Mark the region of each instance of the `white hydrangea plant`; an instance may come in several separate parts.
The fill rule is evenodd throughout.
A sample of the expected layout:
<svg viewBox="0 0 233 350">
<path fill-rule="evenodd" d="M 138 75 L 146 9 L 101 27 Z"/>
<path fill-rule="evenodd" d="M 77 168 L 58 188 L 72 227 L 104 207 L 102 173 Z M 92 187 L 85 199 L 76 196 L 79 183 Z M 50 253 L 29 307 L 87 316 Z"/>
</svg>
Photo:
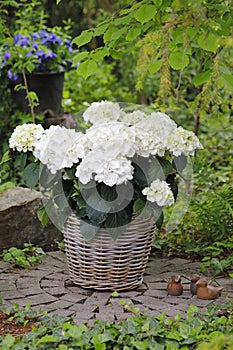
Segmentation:
<svg viewBox="0 0 233 350">
<path fill-rule="evenodd" d="M 79 217 L 98 227 L 105 227 L 110 222 L 112 226 L 126 223 L 125 219 L 130 220 L 134 212 L 142 211 L 143 207 L 148 203 L 152 213 L 159 207 L 170 206 L 174 203 L 177 195 L 177 187 L 175 183 L 176 168 L 174 164 L 174 159 L 184 158 L 194 155 L 195 151 L 202 148 L 197 136 L 192 132 L 179 127 L 169 116 L 160 112 L 145 113 L 140 110 L 136 110 L 128 112 L 115 103 L 109 101 L 93 102 L 82 115 L 88 126 L 85 132 L 80 132 L 60 126 L 52 126 L 48 129 L 44 130 L 41 125 L 31 124 L 26 124 L 16 127 L 9 141 L 10 147 L 20 152 L 31 151 L 37 163 L 45 165 L 50 173 L 56 175 L 60 170 L 69 201 Z M 121 207 L 115 198 L 120 187 L 123 191 L 125 207 Z M 107 199 L 106 212 L 102 212 L 98 206 L 102 199 Z M 89 196 L 95 204 L 91 209 L 88 202 Z M 126 190 L 129 183 L 131 187 L 130 197 Z M 98 196 L 103 196 L 100 201 Z M 27 171 L 27 177 L 31 173 Z M 127 215 L 123 215 L 124 210 Z M 136 205 L 140 202 L 140 206 Z"/>
</svg>

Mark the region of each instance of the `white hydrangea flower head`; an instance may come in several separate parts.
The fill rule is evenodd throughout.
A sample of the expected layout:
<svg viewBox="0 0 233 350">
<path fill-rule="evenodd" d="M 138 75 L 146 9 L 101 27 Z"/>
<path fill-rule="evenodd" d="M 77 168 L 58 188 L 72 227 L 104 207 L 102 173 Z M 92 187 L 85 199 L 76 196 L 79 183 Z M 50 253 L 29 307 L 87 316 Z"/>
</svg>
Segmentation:
<svg viewBox="0 0 233 350">
<path fill-rule="evenodd" d="M 93 124 L 94 125 L 100 124 L 109 121 L 117 121 L 121 119 L 121 117 L 124 113 L 122 109 L 120 107 L 118 103 L 115 103 L 110 101 L 106 101 L 102 100 L 101 102 L 94 102 L 89 106 L 91 107 L 87 108 L 83 114 L 83 118 L 86 123 L 89 122 Z"/>
<path fill-rule="evenodd" d="M 109 186 L 118 185 L 124 183 L 133 178 L 133 168 L 131 164 L 131 160 L 128 160 L 127 157 L 129 154 L 133 157 L 130 141 L 127 145 L 126 143 L 119 144 L 119 141 L 110 140 L 103 143 L 88 153 L 79 165 L 77 166 L 75 174 L 84 185 L 94 178 L 95 181 L 99 182 L 103 182 Z"/>
<path fill-rule="evenodd" d="M 156 202 L 159 206 L 163 207 L 164 206 L 171 206 L 174 202 L 174 197 L 169 185 L 168 185 L 166 181 L 162 181 L 158 179 L 157 179 L 151 183 L 150 187 L 147 187 L 142 190 L 142 193 L 147 196 L 148 201 L 152 202 Z"/>
<path fill-rule="evenodd" d="M 163 157 L 166 149 L 166 148 L 162 139 L 161 139 L 155 134 L 153 130 L 149 130 L 144 128 L 140 125 L 136 125 L 132 127 L 132 129 L 135 135 L 135 137 L 137 148 L 136 153 L 141 156 L 144 157 L 148 157 L 151 155 L 157 155 Z"/>
<path fill-rule="evenodd" d="M 47 165 L 48 168 L 53 174 L 62 169 L 67 167 L 68 168 L 72 167 L 73 163 L 78 161 L 79 157 L 77 153 L 71 152 L 75 143 L 80 136 L 75 130 L 63 127 L 57 126 L 52 125 L 49 129 L 45 130 L 43 135 L 35 144 L 35 148 L 33 152 L 34 156 L 42 162 L 40 163 Z M 80 159 L 83 154 L 81 149 Z"/>
<path fill-rule="evenodd" d="M 177 125 L 170 117 L 163 113 L 159 112 L 154 112 L 144 118 L 141 122 L 140 122 L 136 125 L 140 126 L 146 130 L 150 130 L 155 135 L 159 138 L 165 143 L 164 141 L 171 131 L 177 128 Z"/>
<path fill-rule="evenodd" d="M 134 125 L 138 123 L 142 122 L 146 119 L 147 115 L 143 112 L 139 110 L 136 110 L 130 113 L 126 113 L 122 115 L 122 117 L 121 121 L 126 123 L 128 125 Z"/>
<path fill-rule="evenodd" d="M 9 147 L 13 149 L 17 149 L 17 151 L 22 152 L 33 151 L 35 147 L 35 142 L 40 139 L 44 131 L 43 127 L 40 125 L 35 124 L 31 123 L 27 123 L 29 124 L 25 124 L 17 126 L 13 132 L 9 140 Z"/>
<path fill-rule="evenodd" d="M 94 149 L 94 148 L 99 146 L 103 143 L 107 141 L 116 140 L 118 140 L 119 145 L 125 142 L 130 141 L 132 145 L 135 141 L 134 134 L 131 129 L 125 123 L 119 122 L 111 122 L 113 121 L 105 123 L 95 126 L 93 126 L 87 130 L 86 135 L 87 139 L 87 143 L 90 150 Z M 136 145 L 134 145 L 134 148 L 136 148 Z"/>
<path fill-rule="evenodd" d="M 199 140 L 195 134 L 191 131 L 186 130 L 181 127 L 178 127 L 169 134 L 167 138 L 167 144 L 168 148 L 173 155 L 175 156 L 179 156 L 183 154 L 187 156 L 192 155 L 190 156 L 194 155 L 196 149 L 201 149 L 203 148 Z"/>
</svg>

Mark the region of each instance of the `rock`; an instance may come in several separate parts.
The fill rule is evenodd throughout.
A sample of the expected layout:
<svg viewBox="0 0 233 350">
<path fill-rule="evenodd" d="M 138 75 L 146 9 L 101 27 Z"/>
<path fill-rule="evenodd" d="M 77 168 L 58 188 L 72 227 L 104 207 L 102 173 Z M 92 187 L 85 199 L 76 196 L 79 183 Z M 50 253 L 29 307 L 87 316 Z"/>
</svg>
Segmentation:
<svg viewBox="0 0 233 350">
<path fill-rule="evenodd" d="M 63 237 L 62 233 L 50 222 L 44 229 L 41 224 L 37 216 L 37 211 L 42 205 L 42 193 L 27 188 L 15 187 L 0 193 L 0 250 L 12 247 L 23 248 L 24 243 L 31 243 L 41 247 L 46 251 L 51 250 L 51 246 L 55 245 L 54 240 L 62 241 Z"/>
</svg>

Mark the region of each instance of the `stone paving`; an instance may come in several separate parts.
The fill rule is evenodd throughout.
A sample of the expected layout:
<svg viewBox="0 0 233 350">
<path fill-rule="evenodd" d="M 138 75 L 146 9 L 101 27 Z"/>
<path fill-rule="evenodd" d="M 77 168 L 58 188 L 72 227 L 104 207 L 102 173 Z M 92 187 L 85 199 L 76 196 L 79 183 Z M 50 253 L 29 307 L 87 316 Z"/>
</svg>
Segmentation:
<svg viewBox="0 0 233 350">
<path fill-rule="evenodd" d="M 65 254 L 59 251 L 47 253 L 42 262 L 30 270 L 20 269 L 13 269 L 6 263 L 0 262 L 0 295 L 2 295 L 2 302 L 1 309 L 12 307 L 12 303 L 17 303 L 22 310 L 29 302 L 32 309 L 36 308 L 42 311 L 47 311 L 52 314 L 58 314 L 67 317 L 73 317 L 77 324 L 94 319 L 98 319 L 111 322 L 118 322 L 134 315 L 143 314 L 152 316 L 166 311 L 166 315 L 172 318 L 179 313 L 184 318 L 188 307 L 191 304 L 198 306 L 200 310 L 205 310 L 210 303 L 224 305 L 233 298 L 233 279 L 227 278 L 219 278 L 216 282 L 225 287 L 220 298 L 214 301 L 205 300 L 201 300 L 194 296 L 192 297 L 189 291 L 190 281 L 185 277 L 190 277 L 191 273 L 199 273 L 199 263 L 180 258 L 168 259 L 162 259 L 155 256 L 151 255 L 144 277 L 143 285 L 134 290 L 115 293 L 111 291 L 97 291 L 89 289 L 84 289 L 72 283 L 69 279 L 69 274 L 67 268 Z M 168 280 L 175 273 L 183 274 L 182 281 L 184 288 L 183 295 L 178 297 L 167 295 L 166 288 Z"/>
</svg>

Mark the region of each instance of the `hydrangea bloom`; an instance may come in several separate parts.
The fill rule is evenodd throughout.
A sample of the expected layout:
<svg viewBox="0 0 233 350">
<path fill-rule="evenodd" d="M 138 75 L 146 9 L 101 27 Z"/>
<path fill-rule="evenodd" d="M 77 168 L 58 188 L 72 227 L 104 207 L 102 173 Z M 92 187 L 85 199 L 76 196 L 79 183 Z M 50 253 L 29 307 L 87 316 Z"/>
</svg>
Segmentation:
<svg viewBox="0 0 233 350">
<path fill-rule="evenodd" d="M 153 130 L 149 130 L 142 127 L 143 126 L 136 125 L 131 128 L 132 129 L 134 133 L 137 147 L 136 152 L 139 155 L 143 157 L 148 157 L 152 155 L 164 156 L 165 150 L 165 148 L 163 140 L 158 137 L 154 132 Z"/>
<path fill-rule="evenodd" d="M 126 123 L 128 125 L 134 125 L 138 123 L 142 122 L 146 119 L 147 115 L 143 112 L 139 110 L 135 110 L 134 112 L 122 114 L 121 119 L 121 121 Z"/>
<path fill-rule="evenodd" d="M 167 146 L 171 153 L 175 156 L 179 156 L 183 154 L 187 156 L 192 155 L 194 155 L 196 149 L 202 149 L 202 146 L 197 137 L 193 132 L 186 130 L 181 127 L 179 127 L 175 129 L 168 135 L 167 140 Z"/>
<path fill-rule="evenodd" d="M 110 140 L 102 143 L 87 154 L 80 164 L 77 167 L 75 174 L 84 185 L 93 179 L 99 182 L 103 182 L 109 186 L 118 185 L 124 183 L 128 180 L 132 179 L 133 169 L 131 164 L 131 160 L 128 160 L 126 156 L 130 153 L 131 155 L 131 146 L 130 142 L 126 143 L 119 144 L 118 140 Z"/>
<path fill-rule="evenodd" d="M 123 146 L 121 145 L 130 143 L 132 148 L 128 150 L 127 156 L 132 157 L 134 154 L 136 149 L 135 136 L 132 129 L 129 128 L 126 124 L 119 122 L 113 122 L 109 121 L 108 123 L 98 124 L 100 125 L 93 126 L 87 130 L 86 134 L 87 144 L 90 150 L 91 150 L 106 142 L 106 141 L 117 140 L 118 146 L 119 147 Z"/>
<path fill-rule="evenodd" d="M 174 202 L 174 197 L 172 192 L 168 184 L 164 181 L 158 180 L 160 179 L 157 179 L 151 183 L 150 187 L 147 187 L 142 190 L 142 193 L 147 196 L 147 199 L 151 202 L 155 202 L 160 206 L 162 207 L 166 205 L 171 206 Z"/>
<path fill-rule="evenodd" d="M 33 152 L 34 156 L 41 161 L 41 163 L 46 165 L 51 172 L 53 174 L 62 169 L 67 167 L 68 168 L 72 167 L 73 164 L 78 162 L 80 156 L 80 159 L 84 155 L 84 151 L 81 147 L 80 155 L 77 148 L 75 153 L 73 150 L 71 153 L 73 146 L 77 141 L 80 135 L 76 133 L 74 129 L 66 129 L 65 127 L 55 126 L 52 125 L 49 129 L 45 130 L 43 134 L 40 138 L 35 144 L 35 148 Z"/>
<path fill-rule="evenodd" d="M 124 114 L 124 113 L 121 109 L 118 103 L 116 103 L 109 101 L 102 101 L 100 102 L 94 102 L 89 106 L 91 107 L 87 108 L 83 114 L 83 118 L 85 122 L 89 122 L 93 124 L 93 125 L 97 124 L 101 124 L 108 121 L 116 121 L 120 120 L 122 114 Z"/>
<path fill-rule="evenodd" d="M 28 123 L 30 124 L 25 124 L 17 126 L 11 136 L 9 140 L 9 144 L 10 148 L 15 149 L 17 149 L 17 151 L 21 151 L 25 152 L 34 150 L 36 141 L 41 138 L 42 135 L 44 131 L 43 127 L 40 125 L 33 124 Z"/>
</svg>

